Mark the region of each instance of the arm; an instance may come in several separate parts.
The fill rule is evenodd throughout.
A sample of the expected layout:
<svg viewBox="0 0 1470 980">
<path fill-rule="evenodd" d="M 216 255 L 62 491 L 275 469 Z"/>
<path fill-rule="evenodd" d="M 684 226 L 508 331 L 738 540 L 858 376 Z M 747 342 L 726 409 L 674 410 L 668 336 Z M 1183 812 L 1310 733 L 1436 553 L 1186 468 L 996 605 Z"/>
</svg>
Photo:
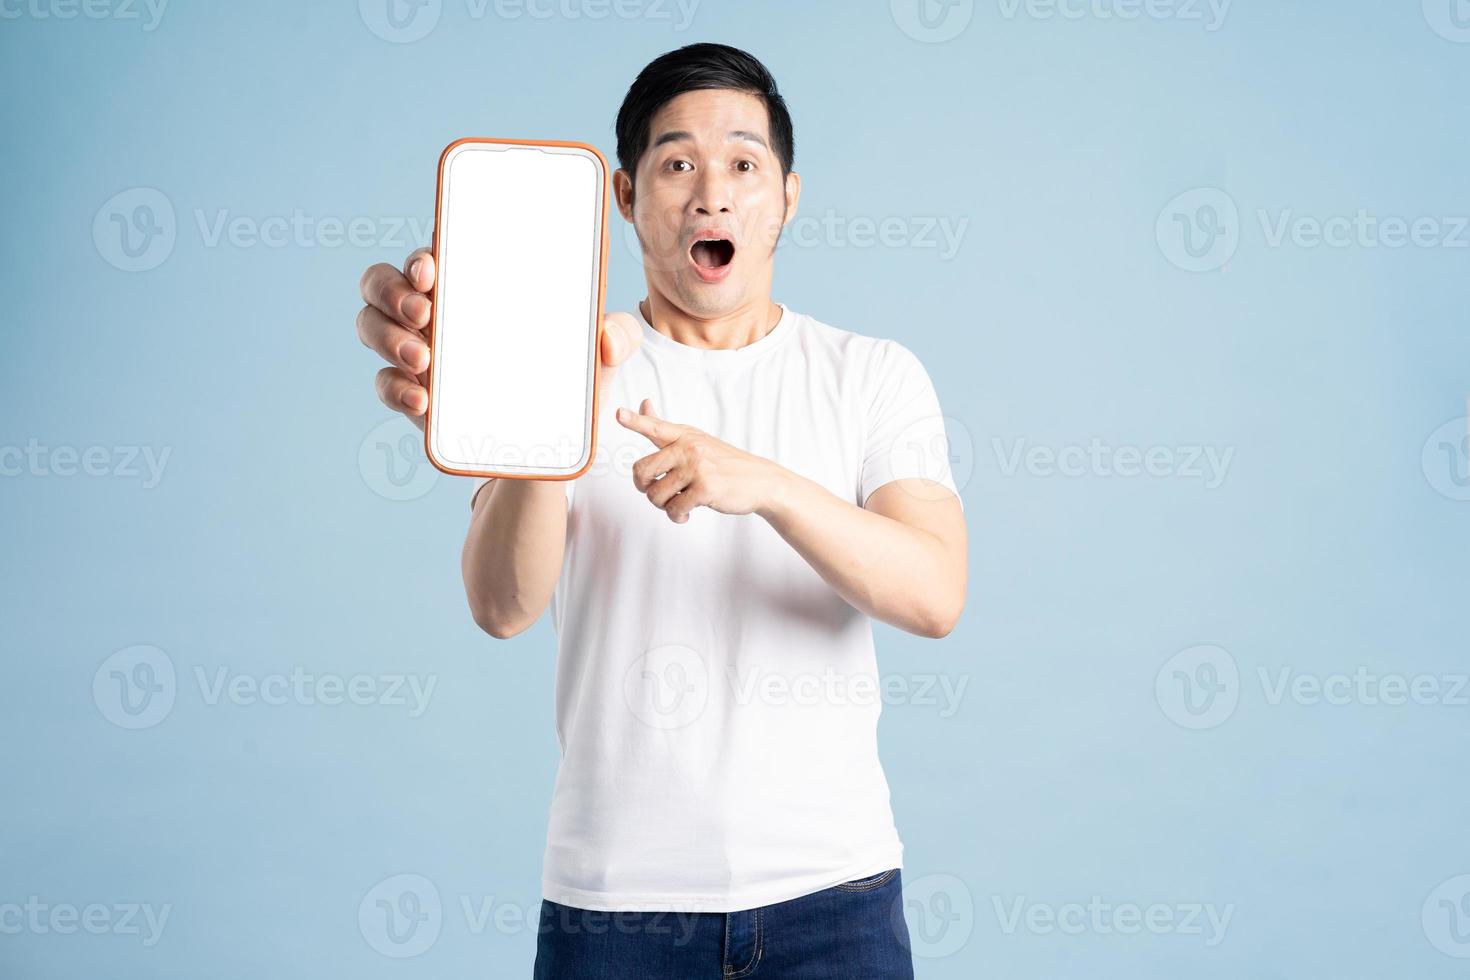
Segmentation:
<svg viewBox="0 0 1470 980">
<path fill-rule="evenodd" d="M 964 608 L 967 581 L 967 544 L 965 523 L 958 498 L 916 478 L 891 482 L 874 491 L 863 508 L 840 499 L 823 487 L 772 463 L 768 501 L 757 511 L 839 595 L 867 615 L 918 635 L 940 639 L 952 630 Z"/>
<path fill-rule="evenodd" d="M 511 637 L 532 625 L 550 601 L 560 570 L 565 539 L 567 504 L 564 490 L 558 481 L 492 480 L 473 498 L 471 522 L 462 553 L 462 572 L 469 606 L 476 623 L 496 638 Z M 359 287 L 365 304 L 356 317 L 359 339 L 388 362 L 376 378 L 379 399 L 422 429 L 428 402 L 427 386 L 430 348 L 427 332 L 431 319 L 430 293 L 436 276 L 434 257 L 422 248 L 409 255 L 401 271 L 383 263 L 372 266 L 362 276 Z M 611 314 L 604 319 L 601 335 L 599 391 L 605 391 L 613 369 L 630 355 L 641 341 L 641 329 L 628 314 Z"/>
<path fill-rule="evenodd" d="M 568 502 L 562 481 L 492 479 L 472 498 L 472 517 L 460 560 L 468 604 L 477 624 L 495 638 L 510 638 L 534 624 L 551 600 L 560 573 L 564 552 Z M 608 314 L 603 323 L 598 392 L 606 392 L 613 370 L 641 343 L 641 330 L 628 314 Z"/>
<path fill-rule="evenodd" d="M 737 449 L 693 427 L 668 422 L 655 416 L 651 403 L 645 400 L 638 414 L 619 408 L 618 422 L 649 437 L 658 450 L 633 465 L 633 484 L 676 523 L 685 523 L 692 508 L 704 505 L 725 514 L 756 514 L 764 519 L 847 601 L 866 614 L 918 635 L 940 638 L 952 629 L 964 606 L 967 571 L 966 533 L 960 501 L 948 490 L 917 479 L 892 480 L 871 493 L 864 508 L 840 499 L 823 487 L 768 460 Z"/>
<path fill-rule="evenodd" d="M 567 498 L 559 482 L 527 480 L 492 480 L 477 493 L 472 503 L 472 516 L 461 556 L 462 574 L 470 610 L 477 624 L 489 634 L 503 640 L 533 625 L 550 600 L 560 571 L 565 541 Z"/>
</svg>

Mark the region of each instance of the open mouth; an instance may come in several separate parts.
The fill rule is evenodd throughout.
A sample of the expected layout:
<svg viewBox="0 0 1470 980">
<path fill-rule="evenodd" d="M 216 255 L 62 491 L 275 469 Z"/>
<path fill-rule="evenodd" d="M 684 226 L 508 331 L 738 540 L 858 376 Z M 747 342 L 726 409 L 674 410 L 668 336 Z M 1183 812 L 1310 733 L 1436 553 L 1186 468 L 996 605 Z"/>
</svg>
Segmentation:
<svg viewBox="0 0 1470 980">
<path fill-rule="evenodd" d="M 697 241 L 691 246 L 690 253 L 696 264 L 702 268 L 709 269 L 716 269 L 728 265 L 733 259 L 735 248 L 733 243 L 727 240 L 719 239 L 702 239 Z"/>
<path fill-rule="evenodd" d="M 689 254 L 699 276 L 707 281 L 715 281 L 724 277 L 732 263 L 735 252 L 735 244 L 726 237 L 716 237 L 717 232 L 702 232 L 690 246 Z"/>
</svg>

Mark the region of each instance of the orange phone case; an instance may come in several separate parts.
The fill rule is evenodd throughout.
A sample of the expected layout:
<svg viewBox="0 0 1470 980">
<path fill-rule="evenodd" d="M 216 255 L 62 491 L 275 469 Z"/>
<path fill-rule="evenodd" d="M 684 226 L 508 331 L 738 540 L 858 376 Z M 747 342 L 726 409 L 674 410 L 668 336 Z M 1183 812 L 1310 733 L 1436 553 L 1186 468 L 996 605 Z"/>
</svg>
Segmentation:
<svg viewBox="0 0 1470 980">
<path fill-rule="evenodd" d="M 600 403 L 601 349 L 603 330 L 608 240 L 607 223 L 609 200 L 609 166 L 606 158 L 594 145 L 578 141 L 466 137 L 451 142 L 442 152 L 439 159 L 436 184 L 434 232 L 430 250 L 435 262 L 435 283 L 430 295 L 432 312 L 428 338 L 431 350 L 439 316 L 438 291 L 440 279 L 439 231 L 443 220 L 442 208 L 445 165 L 451 151 L 464 144 L 481 143 L 520 146 L 541 146 L 575 148 L 588 151 L 595 156 L 601 168 L 602 183 L 599 256 L 597 275 L 596 308 L 597 326 L 593 346 L 593 356 L 596 360 L 593 371 L 592 413 L 587 460 L 575 473 L 546 475 L 538 474 L 469 471 L 451 467 L 435 457 L 431 443 L 434 383 L 433 379 L 438 357 L 431 357 L 427 388 L 429 399 L 425 414 L 424 441 L 426 458 L 440 471 L 453 475 L 509 479 L 532 479 L 550 481 L 564 481 L 578 478 L 590 468 L 595 458 Z"/>
</svg>

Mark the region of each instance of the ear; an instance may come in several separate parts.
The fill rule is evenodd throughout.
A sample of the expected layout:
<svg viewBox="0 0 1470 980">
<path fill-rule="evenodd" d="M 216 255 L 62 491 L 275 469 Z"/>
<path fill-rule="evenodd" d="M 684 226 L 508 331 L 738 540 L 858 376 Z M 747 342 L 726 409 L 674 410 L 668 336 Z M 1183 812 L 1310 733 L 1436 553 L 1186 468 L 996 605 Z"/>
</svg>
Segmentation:
<svg viewBox="0 0 1470 980">
<path fill-rule="evenodd" d="M 786 215 L 783 223 L 783 227 L 789 224 L 796 214 L 801 188 L 801 180 L 799 174 L 793 171 L 787 175 L 785 182 Z"/>
<path fill-rule="evenodd" d="M 626 222 L 633 223 L 633 208 L 634 192 L 632 176 L 625 169 L 619 168 L 613 173 L 613 190 L 616 207 Z"/>
</svg>

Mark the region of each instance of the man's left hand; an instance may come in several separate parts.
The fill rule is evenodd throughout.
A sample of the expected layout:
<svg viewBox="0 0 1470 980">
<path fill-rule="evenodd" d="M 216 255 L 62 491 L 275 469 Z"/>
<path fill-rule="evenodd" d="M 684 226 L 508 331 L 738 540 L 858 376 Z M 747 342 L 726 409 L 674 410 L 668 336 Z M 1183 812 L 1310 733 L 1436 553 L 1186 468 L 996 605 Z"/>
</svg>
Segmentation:
<svg viewBox="0 0 1470 980">
<path fill-rule="evenodd" d="M 620 407 L 616 415 L 619 424 L 648 438 L 657 450 L 633 464 L 633 484 L 676 523 L 686 523 L 693 508 L 703 505 L 723 514 L 751 514 L 762 510 L 770 501 L 785 471 L 772 461 L 738 449 L 694 427 L 670 422 L 657 416 L 650 400 L 644 399 L 637 414 Z"/>
</svg>

